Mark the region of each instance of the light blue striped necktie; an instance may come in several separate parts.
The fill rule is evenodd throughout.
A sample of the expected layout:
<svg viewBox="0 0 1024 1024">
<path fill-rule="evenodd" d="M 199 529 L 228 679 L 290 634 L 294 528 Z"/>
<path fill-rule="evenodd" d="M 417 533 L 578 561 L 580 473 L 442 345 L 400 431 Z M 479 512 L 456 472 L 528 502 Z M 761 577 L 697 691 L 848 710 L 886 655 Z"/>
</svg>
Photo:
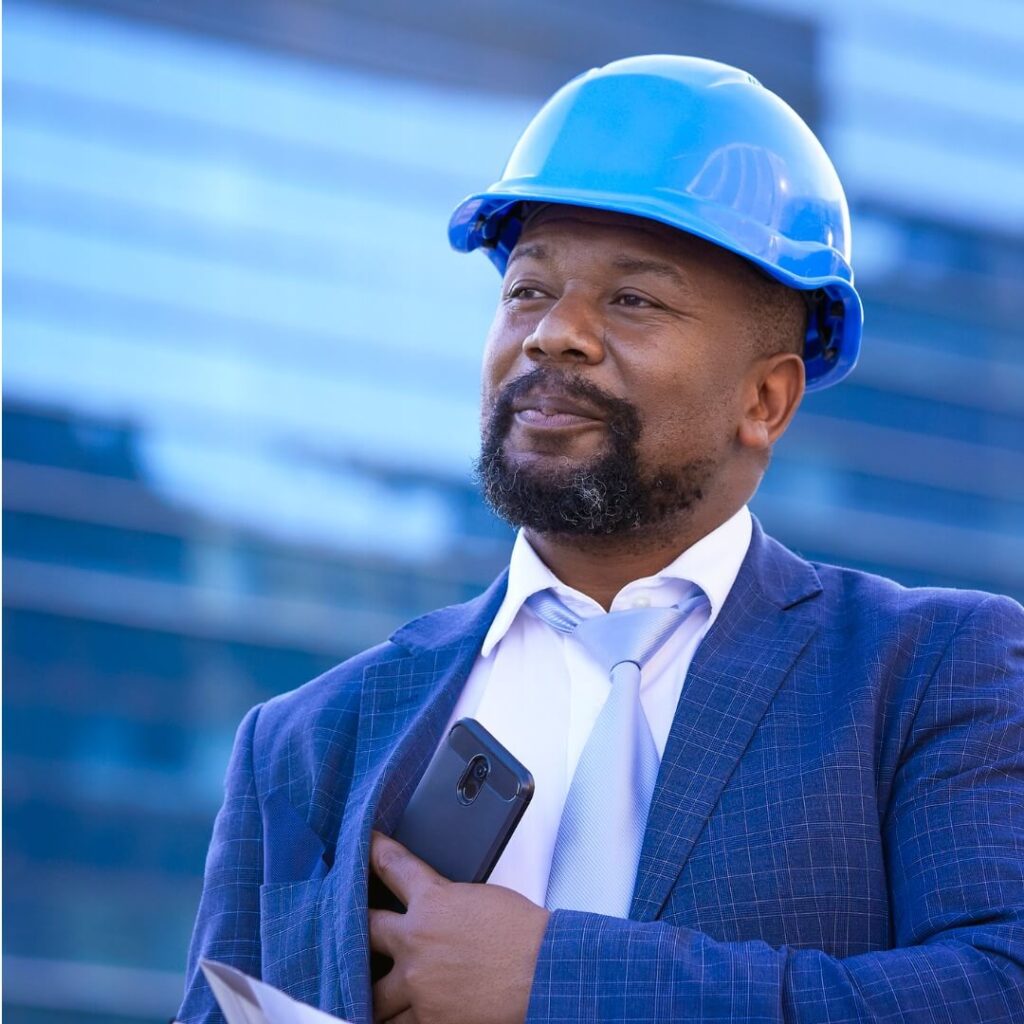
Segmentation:
<svg viewBox="0 0 1024 1024">
<path fill-rule="evenodd" d="M 708 604 L 705 594 L 699 589 L 675 607 L 628 610 L 582 619 L 572 611 L 549 589 L 533 595 L 527 602 L 538 617 L 557 630 L 577 639 L 610 675 L 612 687 L 581 754 L 567 796 L 554 849 L 545 903 L 548 909 L 576 909 L 620 917 L 628 917 L 647 818 L 660 763 L 660 759 L 639 696 L 641 669 L 692 612 Z"/>
</svg>

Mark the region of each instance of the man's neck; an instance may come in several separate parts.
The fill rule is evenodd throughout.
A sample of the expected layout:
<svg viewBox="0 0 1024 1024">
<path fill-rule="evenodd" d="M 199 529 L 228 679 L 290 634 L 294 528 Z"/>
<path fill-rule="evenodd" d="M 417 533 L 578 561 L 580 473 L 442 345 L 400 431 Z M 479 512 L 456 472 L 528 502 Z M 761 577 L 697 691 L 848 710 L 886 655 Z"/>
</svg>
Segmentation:
<svg viewBox="0 0 1024 1024">
<path fill-rule="evenodd" d="M 649 531 L 633 531 L 621 535 L 583 536 L 526 531 L 527 539 L 534 550 L 555 576 L 564 584 L 589 596 L 607 610 L 621 589 L 635 580 L 656 575 L 694 544 L 726 521 L 736 510 L 732 513 L 716 516 L 710 521 L 695 518 L 687 523 L 663 525 Z"/>
</svg>

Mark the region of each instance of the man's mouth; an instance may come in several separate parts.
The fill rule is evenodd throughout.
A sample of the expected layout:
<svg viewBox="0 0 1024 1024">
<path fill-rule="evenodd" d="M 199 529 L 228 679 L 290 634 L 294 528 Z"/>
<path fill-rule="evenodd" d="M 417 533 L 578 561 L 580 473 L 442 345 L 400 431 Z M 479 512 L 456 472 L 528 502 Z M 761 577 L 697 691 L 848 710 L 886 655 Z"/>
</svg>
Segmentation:
<svg viewBox="0 0 1024 1024">
<path fill-rule="evenodd" d="M 585 425 L 604 422 L 604 417 L 593 406 L 563 394 L 550 394 L 535 392 L 516 400 L 513 404 L 514 419 L 523 424 L 534 427 L 551 428 Z"/>
</svg>

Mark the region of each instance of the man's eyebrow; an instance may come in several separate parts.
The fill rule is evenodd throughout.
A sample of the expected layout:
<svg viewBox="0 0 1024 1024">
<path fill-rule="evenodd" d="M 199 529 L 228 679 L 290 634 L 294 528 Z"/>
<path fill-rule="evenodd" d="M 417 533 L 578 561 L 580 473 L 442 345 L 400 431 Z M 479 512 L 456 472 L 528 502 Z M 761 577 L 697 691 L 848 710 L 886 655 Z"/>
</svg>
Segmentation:
<svg viewBox="0 0 1024 1024">
<path fill-rule="evenodd" d="M 517 259 L 524 258 L 532 258 L 540 260 L 546 260 L 549 256 L 549 251 L 542 243 L 531 243 L 524 245 L 517 245 L 514 249 L 507 262 L 506 267 L 511 266 Z"/>
<path fill-rule="evenodd" d="M 613 259 L 612 264 L 615 268 L 630 273 L 651 273 L 665 278 L 682 287 L 691 287 L 691 282 L 680 270 L 671 263 L 649 258 L 621 254 Z M 550 260 L 550 252 L 547 246 L 539 242 L 516 246 L 509 258 L 506 269 L 518 259 L 536 259 L 542 261 Z"/>
<path fill-rule="evenodd" d="M 691 283 L 679 269 L 670 263 L 660 261 L 652 259 L 630 256 L 623 254 L 613 259 L 613 267 L 632 273 L 649 273 L 664 277 L 684 287 L 690 287 Z"/>
</svg>

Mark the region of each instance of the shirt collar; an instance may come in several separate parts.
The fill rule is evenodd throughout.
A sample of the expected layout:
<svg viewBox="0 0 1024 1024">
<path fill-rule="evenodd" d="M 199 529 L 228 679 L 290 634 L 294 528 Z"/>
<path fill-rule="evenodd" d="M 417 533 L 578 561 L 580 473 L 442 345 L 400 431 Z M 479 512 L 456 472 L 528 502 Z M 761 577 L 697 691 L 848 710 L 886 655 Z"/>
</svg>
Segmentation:
<svg viewBox="0 0 1024 1024">
<path fill-rule="evenodd" d="M 700 587 L 707 596 L 711 609 L 708 626 L 715 621 L 734 583 L 752 540 L 752 518 L 745 504 L 734 515 L 694 544 L 657 574 L 629 583 L 616 597 L 612 608 L 631 591 L 658 586 L 664 581 L 683 581 Z M 481 655 L 486 658 L 506 634 L 530 595 L 552 587 L 561 598 L 583 614 L 593 614 L 599 607 L 591 598 L 563 584 L 542 561 L 520 529 L 511 554 L 506 595 L 484 639 Z"/>
</svg>

